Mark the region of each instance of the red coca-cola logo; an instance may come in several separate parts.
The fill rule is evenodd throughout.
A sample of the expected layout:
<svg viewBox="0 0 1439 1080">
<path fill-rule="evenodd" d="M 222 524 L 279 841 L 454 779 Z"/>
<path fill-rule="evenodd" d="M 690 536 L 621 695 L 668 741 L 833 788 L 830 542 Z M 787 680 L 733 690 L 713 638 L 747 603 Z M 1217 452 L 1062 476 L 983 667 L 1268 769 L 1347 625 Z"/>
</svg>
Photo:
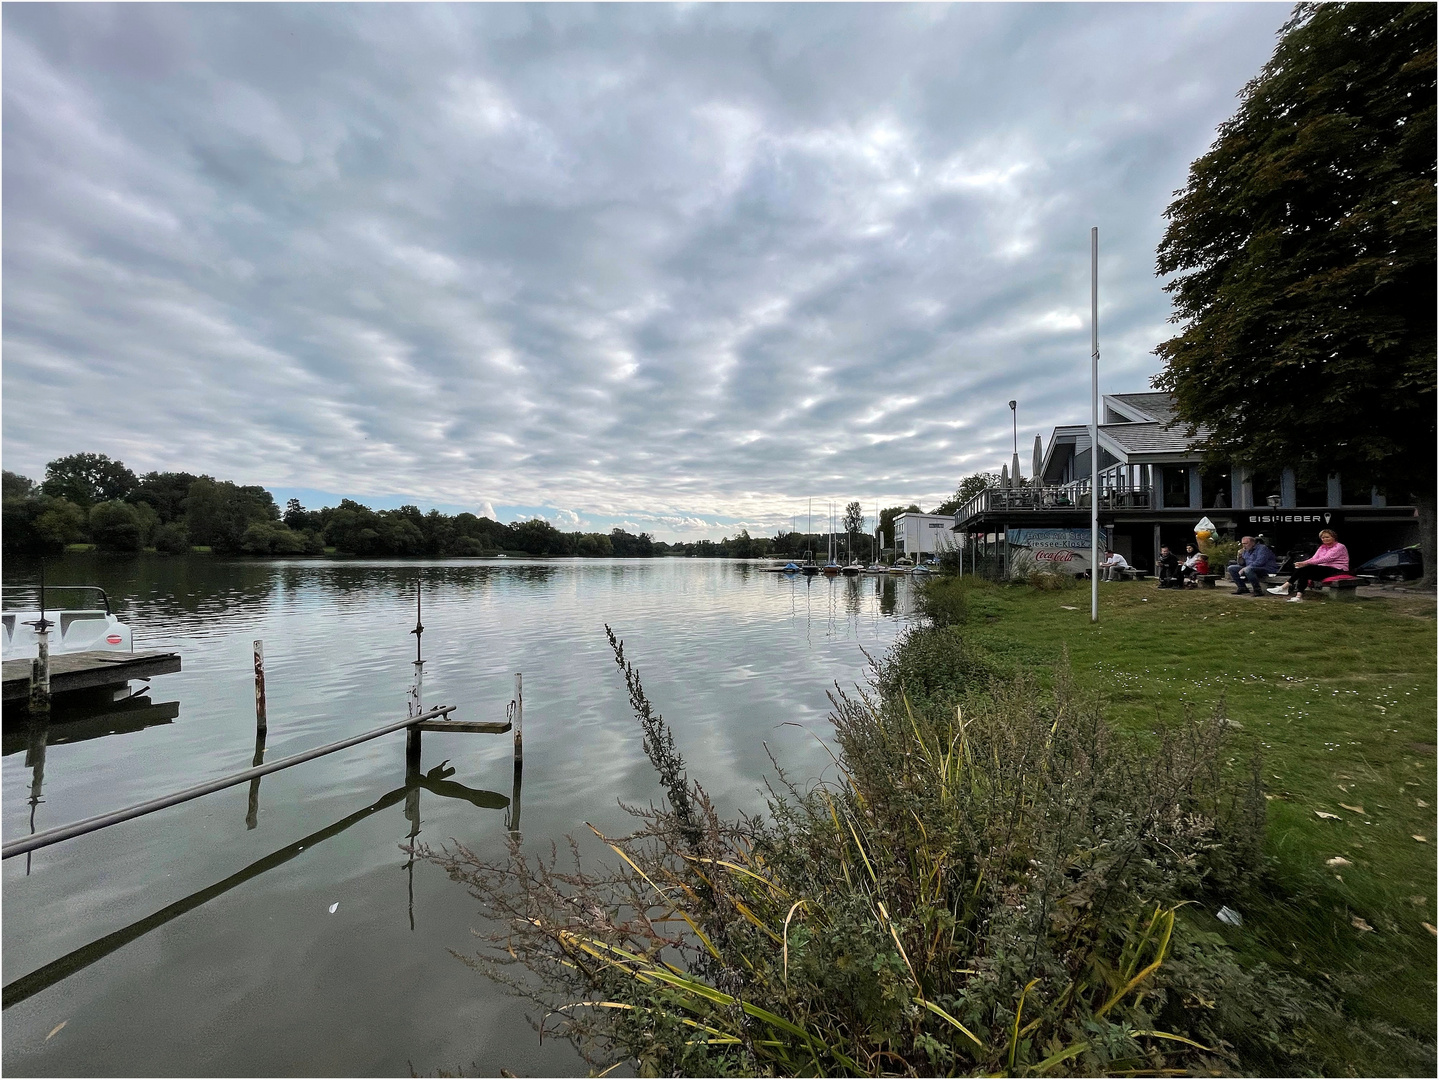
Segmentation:
<svg viewBox="0 0 1439 1080">
<path fill-rule="evenodd" d="M 1071 551 L 1067 550 L 1054 550 L 1052 551 L 1040 551 L 1036 553 L 1036 559 L 1042 561 L 1066 562 L 1071 561 L 1075 558 L 1075 554 Z"/>
</svg>

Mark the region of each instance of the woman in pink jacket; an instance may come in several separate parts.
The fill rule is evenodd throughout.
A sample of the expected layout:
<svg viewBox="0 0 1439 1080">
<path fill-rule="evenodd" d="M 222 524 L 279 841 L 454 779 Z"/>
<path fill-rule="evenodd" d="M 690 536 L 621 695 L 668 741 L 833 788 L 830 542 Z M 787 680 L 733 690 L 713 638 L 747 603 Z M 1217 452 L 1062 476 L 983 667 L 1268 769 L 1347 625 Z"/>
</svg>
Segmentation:
<svg viewBox="0 0 1439 1080">
<path fill-rule="evenodd" d="M 1287 586 L 1278 586 L 1269 591 L 1275 594 L 1290 592 L 1290 603 L 1303 601 L 1304 593 L 1309 584 L 1339 574 L 1347 573 L 1349 569 L 1349 557 L 1346 547 L 1339 542 L 1334 530 L 1324 529 L 1319 532 L 1320 548 L 1306 560 L 1296 561 Z"/>
</svg>

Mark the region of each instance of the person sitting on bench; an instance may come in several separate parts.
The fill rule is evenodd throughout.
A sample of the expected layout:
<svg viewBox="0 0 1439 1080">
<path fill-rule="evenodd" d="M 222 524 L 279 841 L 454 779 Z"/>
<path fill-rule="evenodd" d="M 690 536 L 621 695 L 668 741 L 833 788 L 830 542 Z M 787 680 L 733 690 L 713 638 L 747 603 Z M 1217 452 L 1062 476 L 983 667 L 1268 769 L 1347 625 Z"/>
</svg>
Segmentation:
<svg viewBox="0 0 1439 1080">
<path fill-rule="evenodd" d="M 1236 595 L 1249 594 L 1262 597 L 1270 575 L 1279 573 L 1279 564 L 1272 550 L 1265 544 L 1250 536 L 1241 537 L 1241 548 L 1237 557 L 1238 561 L 1227 566 L 1227 574 L 1236 586 Z"/>
<path fill-rule="evenodd" d="M 1183 584 L 1187 587 L 1197 587 L 1199 577 L 1208 573 L 1209 569 L 1207 557 L 1203 552 L 1197 551 L 1194 544 L 1187 544 L 1185 556 L 1181 569 Z"/>
<path fill-rule="evenodd" d="M 1123 571 L 1130 569 L 1129 565 L 1123 556 L 1110 549 L 1106 549 L 1105 558 L 1101 565 L 1104 580 L 1110 581 L 1121 580 L 1123 576 Z"/>
<path fill-rule="evenodd" d="M 1270 588 L 1269 592 L 1275 595 L 1290 594 L 1290 602 L 1301 602 L 1308 585 L 1342 573 L 1347 574 L 1349 570 L 1349 559 L 1346 546 L 1338 542 L 1336 532 L 1326 528 L 1319 532 L 1320 547 L 1307 559 L 1296 561 L 1287 584 Z"/>
<path fill-rule="evenodd" d="M 1167 545 L 1161 545 L 1160 554 L 1157 566 L 1158 576 L 1158 587 L 1162 589 L 1169 588 L 1181 588 L 1183 584 L 1183 579 L 1179 560 Z"/>
</svg>

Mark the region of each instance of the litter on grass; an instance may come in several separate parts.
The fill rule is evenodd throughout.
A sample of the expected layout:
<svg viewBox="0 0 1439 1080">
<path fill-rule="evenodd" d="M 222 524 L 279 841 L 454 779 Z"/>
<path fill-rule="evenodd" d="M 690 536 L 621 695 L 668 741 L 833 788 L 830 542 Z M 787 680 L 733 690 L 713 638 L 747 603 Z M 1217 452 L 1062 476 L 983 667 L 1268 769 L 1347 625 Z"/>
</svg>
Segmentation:
<svg viewBox="0 0 1439 1080">
<path fill-rule="evenodd" d="M 1218 912 L 1216 916 L 1218 920 L 1229 925 L 1237 926 L 1242 926 L 1242 916 L 1236 911 L 1224 905 Z"/>
</svg>

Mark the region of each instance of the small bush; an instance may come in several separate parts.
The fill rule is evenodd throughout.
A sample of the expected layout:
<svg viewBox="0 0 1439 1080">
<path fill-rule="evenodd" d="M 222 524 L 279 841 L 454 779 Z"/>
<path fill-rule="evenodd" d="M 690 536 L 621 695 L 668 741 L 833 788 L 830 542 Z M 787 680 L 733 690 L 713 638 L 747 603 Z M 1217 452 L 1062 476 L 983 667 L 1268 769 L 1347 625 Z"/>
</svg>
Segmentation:
<svg viewBox="0 0 1439 1080">
<path fill-rule="evenodd" d="M 956 576 L 943 575 L 931 580 L 920 582 L 917 592 L 917 606 L 919 613 L 937 627 L 964 625 L 967 618 L 967 607 L 966 594 L 970 586 L 966 579 Z"/>
<path fill-rule="evenodd" d="M 1028 574 L 1026 580 L 1028 585 L 1040 591 L 1065 591 L 1075 588 L 1079 581 L 1071 574 L 1064 574 L 1051 571 L 1032 570 Z"/>
<path fill-rule="evenodd" d="M 154 544 L 158 552 L 169 554 L 182 554 L 188 552 L 190 547 L 188 532 L 183 522 L 176 520 L 160 526 L 156 529 Z"/>
<path fill-rule="evenodd" d="M 1227 566 L 1236 562 L 1240 546 L 1237 540 L 1218 542 L 1211 542 L 1206 552 L 1211 572 L 1223 574 Z"/>
</svg>

